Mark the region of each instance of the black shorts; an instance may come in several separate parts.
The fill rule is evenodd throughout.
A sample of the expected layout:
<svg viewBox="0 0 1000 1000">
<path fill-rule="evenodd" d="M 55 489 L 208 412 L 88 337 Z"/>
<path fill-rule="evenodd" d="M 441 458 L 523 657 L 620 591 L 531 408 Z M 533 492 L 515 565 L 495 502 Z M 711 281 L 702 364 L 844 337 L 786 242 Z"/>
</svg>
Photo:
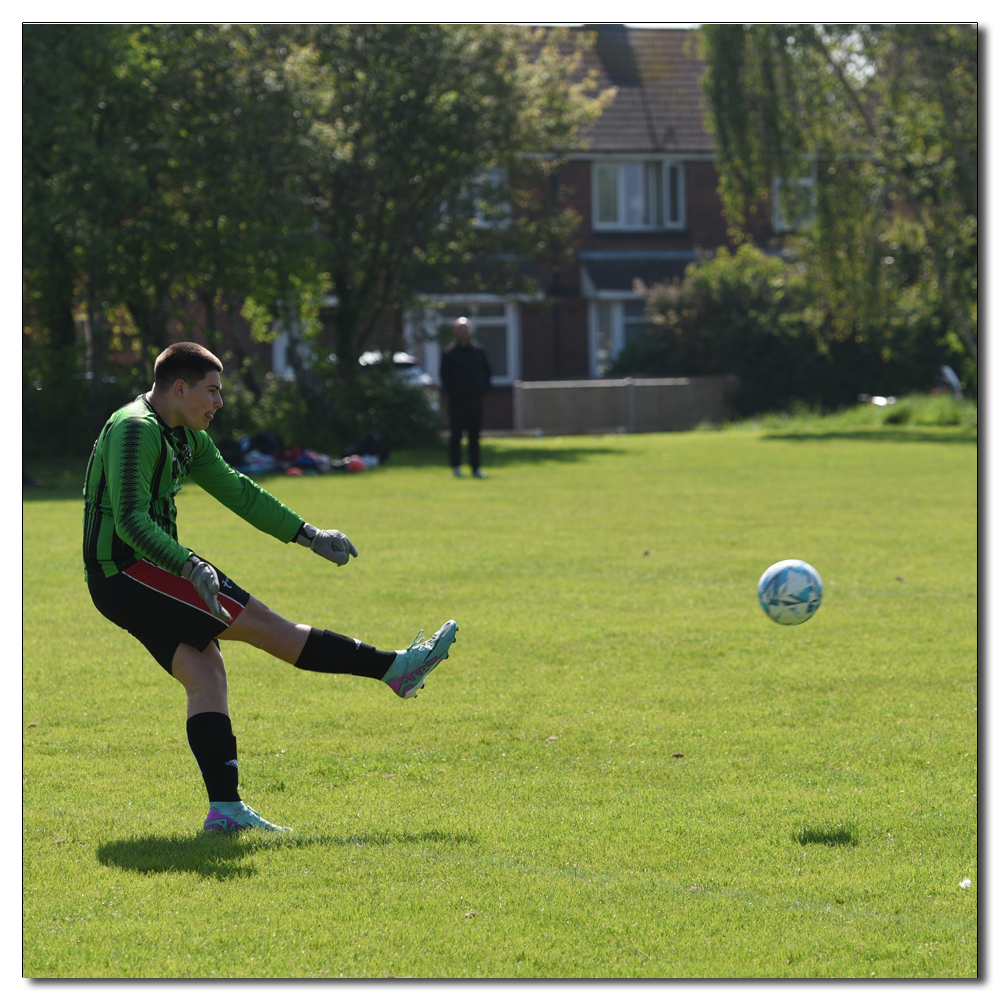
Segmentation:
<svg viewBox="0 0 1000 1000">
<path fill-rule="evenodd" d="M 143 644 L 154 658 L 168 673 L 172 672 L 172 660 L 179 644 L 186 643 L 203 652 L 229 626 L 211 614 L 191 582 L 145 560 L 141 560 L 129 568 L 105 579 L 90 579 L 88 585 L 93 602 L 102 615 L 131 634 Z M 250 595 L 216 568 L 220 583 L 219 602 L 235 621 L 250 599 Z"/>
</svg>

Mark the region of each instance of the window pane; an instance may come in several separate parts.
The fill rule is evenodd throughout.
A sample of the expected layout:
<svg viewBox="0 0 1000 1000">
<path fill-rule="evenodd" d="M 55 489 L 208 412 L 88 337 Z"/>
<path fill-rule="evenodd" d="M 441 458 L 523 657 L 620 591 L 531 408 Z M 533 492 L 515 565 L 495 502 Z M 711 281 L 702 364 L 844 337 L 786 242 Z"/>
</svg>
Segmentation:
<svg viewBox="0 0 1000 1000">
<path fill-rule="evenodd" d="M 645 164 L 647 203 L 647 209 L 644 219 L 645 224 L 655 228 L 663 225 L 663 167 L 661 161 L 652 161 Z"/>
<path fill-rule="evenodd" d="M 621 164 L 624 210 L 624 224 L 631 226 L 639 226 L 644 224 L 645 195 L 644 188 L 644 164 L 635 162 Z"/>
<path fill-rule="evenodd" d="M 504 303 L 498 304 L 481 304 L 476 307 L 476 315 L 482 317 L 505 317 L 506 313 L 506 307 Z"/>
<path fill-rule="evenodd" d="M 599 164 L 596 171 L 597 189 L 597 222 L 602 223 L 616 223 L 618 219 L 617 198 L 617 171 L 614 164 Z"/>
<path fill-rule="evenodd" d="M 509 202 L 499 200 L 507 184 L 506 168 L 494 165 L 480 174 L 473 186 L 476 204 L 475 217 L 478 224 L 486 227 L 503 224 L 509 221 L 511 213 Z"/>
<path fill-rule="evenodd" d="M 450 318 L 457 318 L 461 316 L 470 316 L 470 305 L 466 303 L 446 304 L 440 311 L 442 316 Z"/>
<path fill-rule="evenodd" d="M 680 193 L 680 183 L 679 170 L 678 166 L 672 163 L 668 166 L 669 210 L 668 221 L 675 224 L 679 223 L 681 218 Z"/>
<path fill-rule="evenodd" d="M 596 373 L 598 377 L 603 376 L 613 359 L 613 313 L 612 304 L 607 302 L 599 302 L 595 310 L 596 325 L 595 348 L 595 361 Z"/>
<path fill-rule="evenodd" d="M 623 341 L 626 346 L 641 337 L 645 329 L 644 319 L 645 301 L 639 300 L 623 302 Z"/>
<path fill-rule="evenodd" d="M 481 343 L 487 353 L 494 376 L 503 377 L 508 376 L 507 355 L 507 325 L 483 324 L 477 326 L 475 332 L 476 339 Z"/>
</svg>

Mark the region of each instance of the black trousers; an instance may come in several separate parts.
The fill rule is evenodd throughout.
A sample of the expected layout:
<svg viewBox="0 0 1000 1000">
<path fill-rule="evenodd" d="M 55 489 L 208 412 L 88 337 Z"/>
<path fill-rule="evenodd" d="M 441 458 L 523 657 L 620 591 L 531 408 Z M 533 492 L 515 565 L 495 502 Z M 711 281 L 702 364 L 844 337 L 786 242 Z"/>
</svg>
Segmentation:
<svg viewBox="0 0 1000 1000">
<path fill-rule="evenodd" d="M 483 405 L 482 398 L 457 398 L 448 400 L 450 425 L 449 458 L 450 464 L 453 468 L 461 465 L 461 443 L 464 432 L 468 434 L 468 453 L 469 463 L 473 470 L 480 469 L 480 451 L 479 438 L 482 422 Z"/>
</svg>

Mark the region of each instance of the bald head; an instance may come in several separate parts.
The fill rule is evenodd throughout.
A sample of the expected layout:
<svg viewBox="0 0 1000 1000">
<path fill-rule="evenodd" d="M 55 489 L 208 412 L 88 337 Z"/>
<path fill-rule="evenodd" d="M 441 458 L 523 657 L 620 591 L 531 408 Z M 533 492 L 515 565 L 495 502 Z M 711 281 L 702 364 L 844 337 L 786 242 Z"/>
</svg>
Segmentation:
<svg viewBox="0 0 1000 1000">
<path fill-rule="evenodd" d="M 471 328 L 467 317 L 459 317 L 453 325 L 452 331 L 457 342 L 462 346 L 467 346 L 471 338 Z"/>
</svg>

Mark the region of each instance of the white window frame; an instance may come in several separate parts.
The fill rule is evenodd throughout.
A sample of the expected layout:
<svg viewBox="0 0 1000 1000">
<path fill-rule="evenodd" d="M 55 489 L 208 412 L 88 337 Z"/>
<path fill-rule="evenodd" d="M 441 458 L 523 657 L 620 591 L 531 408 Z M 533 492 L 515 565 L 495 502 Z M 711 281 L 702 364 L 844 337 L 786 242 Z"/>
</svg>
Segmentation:
<svg viewBox="0 0 1000 1000">
<path fill-rule="evenodd" d="M 603 377 L 604 373 L 599 370 L 598 347 L 599 320 L 598 319 L 600 305 L 607 305 L 611 307 L 612 320 L 611 339 L 611 353 L 607 363 L 613 362 L 621 352 L 625 345 L 625 307 L 626 303 L 644 302 L 645 298 L 639 294 L 605 293 L 597 296 L 589 301 L 588 316 L 589 349 L 589 366 L 590 376 L 596 378 Z"/>
<path fill-rule="evenodd" d="M 492 386 L 512 385 L 520 376 L 521 337 L 520 332 L 520 306 L 516 300 L 488 294 L 449 294 L 436 297 L 422 306 L 408 311 L 404 318 L 404 341 L 409 351 L 421 360 L 421 366 L 435 379 L 439 378 L 442 346 L 434 338 L 434 333 L 425 327 L 424 322 L 429 312 L 433 313 L 435 306 L 474 305 L 503 305 L 505 309 L 504 321 L 507 327 L 507 376 L 493 374 Z M 480 317 L 473 314 L 468 317 L 474 339 L 479 325 L 494 325 L 501 317 Z M 436 328 L 438 324 L 430 323 Z"/>
<path fill-rule="evenodd" d="M 683 160 L 671 157 L 631 156 L 595 159 L 592 163 L 591 183 L 592 191 L 592 223 L 594 231 L 664 232 L 686 230 L 686 180 Z M 661 179 L 664 202 L 664 220 L 663 224 L 627 223 L 622 221 L 625 217 L 625 186 L 622 180 L 622 173 L 618 168 L 627 163 L 644 163 L 659 162 L 661 171 Z M 598 172 L 600 167 L 616 167 L 617 221 L 612 222 L 599 221 L 598 188 Z M 669 220 L 669 201 L 670 167 L 677 168 L 677 181 L 678 219 Z"/>
<path fill-rule="evenodd" d="M 772 182 L 771 198 L 772 210 L 772 229 L 776 232 L 790 232 L 798 230 L 815 222 L 817 206 L 817 200 L 815 192 L 817 183 L 815 162 L 809 166 L 809 173 L 805 176 L 794 178 L 774 178 Z M 793 220 L 786 219 L 782 212 L 780 194 L 783 185 L 795 185 L 812 192 L 809 202 L 809 212 L 807 216 Z"/>
</svg>

